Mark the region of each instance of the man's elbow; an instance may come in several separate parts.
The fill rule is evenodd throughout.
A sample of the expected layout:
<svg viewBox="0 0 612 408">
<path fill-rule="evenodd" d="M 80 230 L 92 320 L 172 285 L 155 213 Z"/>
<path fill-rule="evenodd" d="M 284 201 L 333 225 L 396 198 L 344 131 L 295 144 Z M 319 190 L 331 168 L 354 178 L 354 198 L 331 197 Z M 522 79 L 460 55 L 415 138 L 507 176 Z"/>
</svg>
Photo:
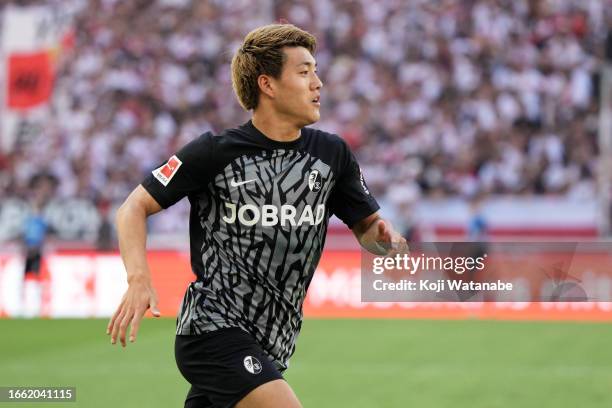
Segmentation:
<svg viewBox="0 0 612 408">
<path fill-rule="evenodd" d="M 162 210 L 162 208 L 142 186 L 138 186 L 126 199 L 116 212 L 115 222 L 118 227 L 120 223 L 125 223 L 126 221 L 138 219 L 145 219 L 149 216 Z"/>
<path fill-rule="evenodd" d="M 130 222 L 139 219 L 147 219 L 147 213 L 146 208 L 144 204 L 138 200 L 134 199 L 134 196 L 129 196 L 121 205 L 117 210 L 115 216 L 115 225 L 118 230 L 123 225 Z"/>
</svg>

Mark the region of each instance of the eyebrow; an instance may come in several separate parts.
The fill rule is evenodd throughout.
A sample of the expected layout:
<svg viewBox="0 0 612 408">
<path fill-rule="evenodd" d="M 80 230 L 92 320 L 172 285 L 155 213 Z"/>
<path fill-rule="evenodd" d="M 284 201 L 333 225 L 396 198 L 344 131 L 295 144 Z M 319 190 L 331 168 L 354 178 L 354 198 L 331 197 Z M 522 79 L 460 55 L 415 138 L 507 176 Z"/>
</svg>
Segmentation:
<svg viewBox="0 0 612 408">
<path fill-rule="evenodd" d="M 296 67 L 298 67 L 302 65 L 304 65 L 309 66 L 309 67 L 313 65 L 312 62 L 310 62 L 306 61 L 296 65 Z M 317 63 L 315 61 L 314 66 L 317 67 Z"/>
</svg>

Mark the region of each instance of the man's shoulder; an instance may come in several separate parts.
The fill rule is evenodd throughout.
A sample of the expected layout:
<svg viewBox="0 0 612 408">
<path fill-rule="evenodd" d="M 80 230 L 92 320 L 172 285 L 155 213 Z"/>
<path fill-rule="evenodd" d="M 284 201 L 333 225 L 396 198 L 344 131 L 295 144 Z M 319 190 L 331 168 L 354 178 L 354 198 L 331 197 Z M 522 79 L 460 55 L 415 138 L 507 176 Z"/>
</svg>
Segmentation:
<svg viewBox="0 0 612 408">
<path fill-rule="evenodd" d="M 218 133 L 218 134 L 212 131 L 205 131 L 185 145 L 181 150 L 181 155 L 187 159 L 191 158 L 200 161 L 203 156 L 215 161 L 221 157 L 217 155 L 221 152 L 227 152 L 228 148 L 236 139 L 236 134 L 232 131 L 235 129 L 228 129 Z"/>
<path fill-rule="evenodd" d="M 202 135 L 208 138 L 210 142 L 216 145 L 225 145 L 234 143 L 238 143 L 252 141 L 253 137 L 252 132 L 248 128 L 248 124 L 243 124 L 238 126 L 224 129 L 218 133 L 208 132 Z"/>
<path fill-rule="evenodd" d="M 218 133 L 211 131 L 207 131 L 199 135 L 194 141 L 198 145 L 203 147 L 212 148 L 222 147 L 229 144 L 239 141 L 245 138 L 244 132 L 239 128 L 228 128 Z"/>
<path fill-rule="evenodd" d="M 312 140 L 313 143 L 324 145 L 328 147 L 334 147 L 340 149 L 346 149 L 347 145 L 345 141 L 339 135 L 322 130 L 317 128 L 306 127 L 302 129 L 305 136 Z"/>
<path fill-rule="evenodd" d="M 319 159 L 328 165 L 337 173 L 342 171 L 346 164 L 350 155 L 350 149 L 345 140 L 335 133 L 328 132 L 315 128 L 303 128 L 303 134 L 306 138 L 303 148 L 310 154 Z"/>
</svg>

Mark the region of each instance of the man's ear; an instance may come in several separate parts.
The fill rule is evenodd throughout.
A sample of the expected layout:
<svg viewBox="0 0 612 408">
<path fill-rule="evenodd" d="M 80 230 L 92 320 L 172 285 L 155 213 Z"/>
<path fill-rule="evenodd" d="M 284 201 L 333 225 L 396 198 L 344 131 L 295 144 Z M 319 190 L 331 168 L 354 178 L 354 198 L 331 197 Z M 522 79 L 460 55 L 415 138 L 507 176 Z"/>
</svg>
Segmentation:
<svg viewBox="0 0 612 408">
<path fill-rule="evenodd" d="M 261 93 L 271 98 L 275 97 L 275 86 L 273 78 L 267 75 L 262 74 L 258 76 L 257 82 Z"/>
</svg>

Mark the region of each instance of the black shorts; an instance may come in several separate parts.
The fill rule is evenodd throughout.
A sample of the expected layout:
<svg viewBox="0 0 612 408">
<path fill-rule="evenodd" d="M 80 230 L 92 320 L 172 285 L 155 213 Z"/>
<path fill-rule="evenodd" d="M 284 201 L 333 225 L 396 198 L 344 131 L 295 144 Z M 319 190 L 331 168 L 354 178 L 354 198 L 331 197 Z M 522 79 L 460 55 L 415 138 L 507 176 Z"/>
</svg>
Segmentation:
<svg viewBox="0 0 612 408">
<path fill-rule="evenodd" d="M 259 345 L 250 334 L 238 328 L 229 328 L 199 335 L 177 335 L 175 341 L 175 356 L 178 368 L 187 381 L 192 385 L 185 401 L 184 408 L 229 408 L 233 407 L 250 392 L 264 383 L 283 378 L 280 372 L 264 353 Z"/>
</svg>

